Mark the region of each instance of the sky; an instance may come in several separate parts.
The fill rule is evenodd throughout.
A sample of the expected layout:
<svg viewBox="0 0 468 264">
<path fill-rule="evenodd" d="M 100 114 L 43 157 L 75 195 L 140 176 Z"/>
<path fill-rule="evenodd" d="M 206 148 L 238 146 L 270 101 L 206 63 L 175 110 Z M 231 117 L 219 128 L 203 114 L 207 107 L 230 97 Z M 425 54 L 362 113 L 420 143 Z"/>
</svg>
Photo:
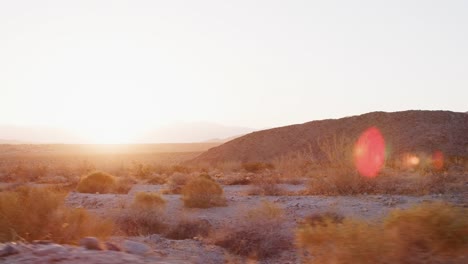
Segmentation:
<svg viewBox="0 0 468 264">
<path fill-rule="evenodd" d="M 155 128 L 181 123 L 206 122 L 227 126 L 260 129 L 329 118 L 337 118 L 374 111 L 397 111 L 413 109 L 468 111 L 468 1 L 409 1 L 293 1 L 241 1 L 201 0 L 197 1 L 115 0 L 106 1 L 66 0 L 46 1 L 0 0 L 0 126 L 51 127 L 70 130 L 96 142 L 131 142 Z"/>
</svg>

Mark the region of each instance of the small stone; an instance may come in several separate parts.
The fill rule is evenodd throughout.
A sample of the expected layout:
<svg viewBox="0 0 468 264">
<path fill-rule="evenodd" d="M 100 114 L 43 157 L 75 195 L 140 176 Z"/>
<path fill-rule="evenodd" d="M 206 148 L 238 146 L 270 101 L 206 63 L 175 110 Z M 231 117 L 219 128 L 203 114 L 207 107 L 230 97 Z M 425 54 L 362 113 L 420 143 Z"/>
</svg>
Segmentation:
<svg viewBox="0 0 468 264">
<path fill-rule="evenodd" d="M 56 244 L 49 244 L 35 251 L 34 254 L 40 256 L 45 256 L 53 254 L 58 254 L 63 252 L 66 250 L 63 246 Z"/>
<path fill-rule="evenodd" d="M 89 250 L 101 250 L 103 249 L 99 241 L 96 237 L 85 237 L 80 240 L 80 246 L 81 246 Z"/>
<path fill-rule="evenodd" d="M 107 250 L 116 251 L 122 251 L 121 248 L 113 243 L 109 242 L 105 242 L 105 247 L 106 245 Z"/>
<path fill-rule="evenodd" d="M 11 255 L 18 254 L 19 252 L 16 248 L 9 244 L 8 244 L 4 246 L 0 250 L 0 257 L 10 256 Z"/>
<path fill-rule="evenodd" d="M 127 240 L 125 240 L 123 245 L 125 252 L 132 254 L 139 255 L 144 255 L 149 252 L 150 248 L 150 247 L 145 244 L 133 241 Z"/>
</svg>

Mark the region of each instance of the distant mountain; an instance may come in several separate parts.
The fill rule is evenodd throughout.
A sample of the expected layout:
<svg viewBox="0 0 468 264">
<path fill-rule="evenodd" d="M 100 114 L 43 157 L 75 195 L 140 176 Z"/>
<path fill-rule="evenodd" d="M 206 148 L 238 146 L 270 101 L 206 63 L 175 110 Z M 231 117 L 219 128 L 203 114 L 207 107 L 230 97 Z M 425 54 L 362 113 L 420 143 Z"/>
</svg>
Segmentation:
<svg viewBox="0 0 468 264">
<path fill-rule="evenodd" d="M 16 140 L 12 140 L 0 139 L 0 144 L 28 144 L 28 142 L 25 142 Z"/>
<path fill-rule="evenodd" d="M 353 142 L 367 129 L 374 126 L 380 130 L 384 137 L 390 155 L 397 155 L 409 152 L 422 152 L 430 155 L 438 149 L 448 156 L 461 156 L 468 157 L 468 114 L 445 111 L 404 111 L 402 112 L 374 112 L 361 115 L 337 119 L 322 120 L 259 131 L 248 134 L 206 151 L 192 161 L 192 163 L 200 162 L 213 164 L 230 161 L 238 161 L 242 162 L 261 161 L 267 162 L 286 154 L 305 150 L 315 157 L 323 157 L 324 153 L 320 148 L 319 140 L 333 140 L 333 137 L 345 137 Z"/>
<path fill-rule="evenodd" d="M 191 123 L 180 123 L 161 127 L 143 135 L 139 141 L 146 142 L 171 143 L 178 142 L 182 143 L 195 142 L 226 142 L 223 140 L 233 138 L 255 131 L 251 128 L 232 126 L 226 126 L 214 123 L 204 122 L 195 122 Z"/>
<path fill-rule="evenodd" d="M 206 143 L 223 143 L 233 140 L 242 136 L 244 135 L 236 135 L 238 136 L 234 136 L 226 138 L 215 138 L 204 141 Z"/>
<path fill-rule="evenodd" d="M 153 130 L 140 136 L 134 143 L 190 143 L 199 142 L 218 143 L 225 142 L 224 139 L 230 139 L 255 131 L 251 128 L 231 126 L 226 126 L 214 123 L 202 122 L 197 122 L 193 123 L 180 123 L 162 127 Z M 0 140 L 0 144 L 18 144 L 25 143 L 40 144 L 44 143 L 51 144 L 55 143 L 74 144 L 89 143 L 89 141 L 75 132 L 61 129 L 46 127 L 31 127 L 9 126 L 0 126 Z M 216 141 L 210 139 L 218 139 L 222 140 Z"/>
<path fill-rule="evenodd" d="M 8 126 L 4 125 L 0 127 L 0 138 L 7 139 L 11 139 L 10 142 L 20 142 L 19 144 L 25 143 L 28 144 L 51 143 L 79 143 L 84 140 L 74 133 L 68 130 L 48 127 L 42 127 L 12 126 Z"/>
</svg>

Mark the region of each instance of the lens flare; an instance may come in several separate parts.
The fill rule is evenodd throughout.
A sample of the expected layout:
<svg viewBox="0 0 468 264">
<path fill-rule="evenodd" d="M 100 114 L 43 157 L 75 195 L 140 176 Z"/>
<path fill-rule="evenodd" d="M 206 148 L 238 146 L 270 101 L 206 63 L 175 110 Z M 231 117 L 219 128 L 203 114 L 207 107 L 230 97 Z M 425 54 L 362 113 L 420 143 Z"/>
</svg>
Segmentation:
<svg viewBox="0 0 468 264">
<path fill-rule="evenodd" d="M 420 161 L 419 157 L 415 156 L 409 156 L 408 159 L 408 161 L 407 161 L 410 166 L 415 166 L 419 165 Z"/>
<path fill-rule="evenodd" d="M 383 137 L 379 129 L 375 127 L 371 127 L 365 131 L 361 134 L 354 147 L 354 162 L 356 167 L 358 171 L 362 176 L 369 177 L 374 177 L 378 175 L 384 164 L 385 158 L 385 142 Z"/>
<path fill-rule="evenodd" d="M 436 170 L 441 170 L 444 166 L 444 156 L 442 152 L 440 151 L 435 151 L 432 156 L 432 164 L 433 168 L 438 169 Z"/>
</svg>

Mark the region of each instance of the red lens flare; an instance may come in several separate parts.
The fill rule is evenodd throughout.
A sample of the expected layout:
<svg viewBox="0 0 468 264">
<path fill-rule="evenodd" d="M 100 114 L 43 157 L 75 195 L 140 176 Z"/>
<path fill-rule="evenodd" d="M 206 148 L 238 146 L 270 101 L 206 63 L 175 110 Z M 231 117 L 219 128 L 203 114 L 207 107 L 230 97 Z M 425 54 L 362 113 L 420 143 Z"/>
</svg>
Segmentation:
<svg viewBox="0 0 468 264">
<path fill-rule="evenodd" d="M 356 167 L 358 171 L 362 176 L 369 177 L 374 177 L 378 175 L 384 164 L 385 158 L 385 142 L 383 137 L 379 129 L 375 127 L 371 127 L 365 131 L 361 134 L 354 147 L 354 162 Z"/>
<path fill-rule="evenodd" d="M 432 166 L 437 170 L 441 170 L 444 166 L 444 156 L 442 152 L 440 151 L 435 151 L 432 156 Z"/>
</svg>

